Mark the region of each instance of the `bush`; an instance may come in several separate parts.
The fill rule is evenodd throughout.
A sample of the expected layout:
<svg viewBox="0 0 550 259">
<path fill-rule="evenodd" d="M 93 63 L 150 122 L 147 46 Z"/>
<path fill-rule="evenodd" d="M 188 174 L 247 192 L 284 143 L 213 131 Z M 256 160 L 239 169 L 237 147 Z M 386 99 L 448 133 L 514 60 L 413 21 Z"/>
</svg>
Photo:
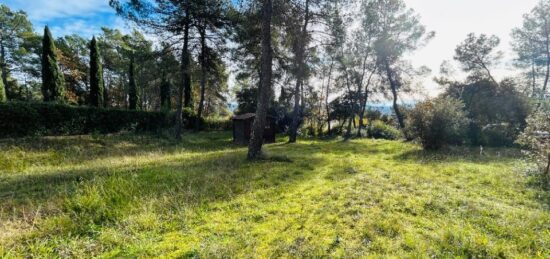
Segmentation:
<svg viewBox="0 0 550 259">
<path fill-rule="evenodd" d="M 517 136 L 521 133 L 519 129 L 516 128 L 512 125 L 505 123 L 500 124 L 487 125 L 479 131 L 478 141 L 477 143 L 484 146 L 499 147 L 509 146 L 508 147 L 514 146 L 514 142 L 517 138 Z"/>
<path fill-rule="evenodd" d="M 367 129 L 368 136 L 372 138 L 380 139 L 395 140 L 400 138 L 401 136 L 401 131 L 400 131 L 396 128 L 387 124 L 380 120 L 376 120 L 371 123 L 370 123 Z"/>
<path fill-rule="evenodd" d="M 529 154 L 531 159 L 536 162 L 547 183 L 550 184 L 550 109 L 546 110 L 543 108 L 540 108 L 527 119 L 527 126 L 524 131 L 519 137 L 517 142 L 529 149 Z"/>
<path fill-rule="evenodd" d="M 467 116 L 470 120 L 470 127 L 468 133 L 468 137 L 470 144 L 474 145 L 493 146 L 510 146 L 514 145 L 514 141 L 525 127 L 525 121 L 527 117 L 531 112 L 531 107 L 526 96 L 517 90 L 520 87 L 512 80 L 503 80 L 499 85 L 491 80 L 481 79 L 468 83 L 454 83 L 447 89 L 446 96 L 457 98 L 463 102 Z"/>
<path fill-rule="evenodd" d="M 461 144 L 464 142 L 466 129 L 469 121 L 464 112 L 464 104 L 460 101 L 456 99 L 448 97 L 442 97 L 433 100 L 429 100 L 418 104 L 410 113 L 408 123 L 408 132 L 415 138 L 419 138 L 422 144 L 425 149 L 438 149 L 449 144 Z"/>
<path fill-rule="evenodd" d="M 212 131 L 225 131 L 232 130 L 232 120 L 231 120 L 227 118 L 206 118 L 208 119 L 204 119 L 203 123 L 201 124 L 203 130 Z"/>
<path fill-rule="evenodd" d="M 73 135 L 88 134 L 96 132 L 105 134 L 119 132 L 123 130 L 134 130 L 140 132 L 154 132 L 164 128 L 171 127 L 173 118 L 166 113 L 109 109 L 104 109 L 88 107 L 78 107 L 60 104 L 46 103 L 9 102 L 0 104 L 0 138 L 45 135 Z"/>
</svg>

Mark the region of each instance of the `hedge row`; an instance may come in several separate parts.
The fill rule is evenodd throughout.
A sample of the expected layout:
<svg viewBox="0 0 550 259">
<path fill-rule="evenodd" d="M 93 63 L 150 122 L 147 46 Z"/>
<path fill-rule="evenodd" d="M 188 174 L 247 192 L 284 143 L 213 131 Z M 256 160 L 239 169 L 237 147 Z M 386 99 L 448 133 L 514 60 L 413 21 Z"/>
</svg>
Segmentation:
<svg viewBox="0 0 550 259">
<path fill-rule="evenodd" d="M 0 103 L 0 138 L 45 135 L 75 135 L 95 133 L 113 133 L 125 130 L 134 130 L 140 132 L 153 132 L 173 126 L 173 116 L 159 112 L 151 112 L 109 109 L 101 109 L 90 107 L 79 107 L 59 104 L 49 103 L 7 102 L 9 103 Z"/>
</svg>

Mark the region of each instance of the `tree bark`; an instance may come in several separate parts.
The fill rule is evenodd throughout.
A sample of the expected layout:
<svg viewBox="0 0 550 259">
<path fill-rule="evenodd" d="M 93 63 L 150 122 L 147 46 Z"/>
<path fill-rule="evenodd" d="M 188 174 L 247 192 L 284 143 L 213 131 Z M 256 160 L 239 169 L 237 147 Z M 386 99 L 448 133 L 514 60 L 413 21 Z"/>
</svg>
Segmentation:
<svg viewBox="0 0 550 259">
<path fill-rule="evenodd" d="M 398 103 L 397 105 L 398 94 L 397 89 L 398 91 L 399 84 L 394 77 L 393 72 L 390 66 L 388 61 L 386 59 L 385 64 L 385 66 L 386 72 L 392 93 L 393 97 L 393 106 L 399 125 L 399 126 L 402 130 L 405 129 L 405 125 L 403 115 L 402 116 Z"/>
<path fill-rule="evenodd" d="M 331 134 L 331 125 L 330 110 L 329 101 L 328 103 L 330 91 L 331 78 L 333 69 L 333 65 L 334 63 L 331 59 L 331 64 L 330 64 L 327 87 L 326 91 L 325 102 L 325 106 L 327 114 L 327 118 L 328 130 L 329 137 Z"/>
<path fill-rule="evenodd" d="M 262 156 L 263 134 L 265 129 L 266 119 L 268 109 L 271 90 L 272 78 L 272 55 L 271 32 L 272 4 L 272 0 L 263 0 L 262 13 L 261 44 L 261 66 L 260 85 L 258 93 L 258 99 L 255 119 L 253 125 L 252 133 L 247 156 L 249 160 L 260 159 Z"/>
<path fill-rule="evenodd" d="M 297 138 L 297 131 L 299 127 L 301 120 L 302 114 L 303 100 L 302 96 L 305 73 L 305 49 L 307 42 L 307 29 L 309 22 L 309 0 L 305 0 L 305 6 L 304 21 L 303 26 L 300 32 L 300 39 L 297 44 L 296 59 L 297 71 L 296 86 L 294 94 L 294 107 L 292 115 L 293 119 L 289 131 L 289 143 L 295 143 Z M 300 105 L 300 99 L 302 102 L 302 108 Z"/>
<path fill-rule="evenodd" d="M 531 77 L 532 83 L 532 97 L 535 98 L 536 98 L 536 73 L 535 62 L 534 57 L 531 61 L 531 67 L 532 79 Z"/>
<path fill-rule="evenodd" d="M 184 26 L 184 33 L 182 53 L 182 62 L 181 66 L 182 72 L 182 82 L 179 87 L 178 96 L 178 103 L 176 115 L 176 121 L 175 138 L 180 141 L 182 137 L 183 125 L 183 108 L 184 104 L 187 100 L 187 96 L 184 101 L 184 92 L 186 92 L 187 86 L 190 85 L 189 68 L 189 55 L 188 51 L 189 35 L 189 21 L 186 21 L 186 24 Z"/>
<path fill-rule="evenodd" d="M 200 32 L 201 52 L 200 59 L 201 67 L 200 92 L 200 96 L 199 105 L 197 113 L 197 118 L 195 122 L 195 131 L 199 131 L 201 126 L 201 120 L 204 107 L 205 91 L 206 85 L 207 67 L 207 63 L 206 65 L 207 60 L 206 58 L 207 54 L 206 37 L 206 32 L 204 28 L 201 28 L 199 34 Z"/>
<path fill-rule="evenodd" d="M 361 111 L 359 115 L 359 126 L 357 134 L 357 137 L 362 137 L 361 133 L 363 128 L 364 128 L 364 114 L 366 110 L 366 105 L 368 101 L 368 88 L 365 89 L 365 94 L 361 104 Z"/>
<path fill-rule="evenodd" d="M 3 42 L 0 42 L 0 69 L 2 70 L 2 74 L 0 80 L 2 80 L 4 84 L 4 88 L 8 86 L 8 79 L 7 81 L 8 75 L 8 70 L 7 63 L 5 59 L 6 55 L 5 47 Z"/>
<path fill-rule="evenodd" d="M 545 44 L 546 52 L 546 71 L 545 78 L 544 82 L 543 87 L 540 94 L 540 99 L 543 99 L 545 94 L 550 77 L 550 37 L 549 32 L 545 28 L 546 36 L 546 40 Z M 547 26 L 544 27 L 547 28 L 549 27 Z"/>
</svg>

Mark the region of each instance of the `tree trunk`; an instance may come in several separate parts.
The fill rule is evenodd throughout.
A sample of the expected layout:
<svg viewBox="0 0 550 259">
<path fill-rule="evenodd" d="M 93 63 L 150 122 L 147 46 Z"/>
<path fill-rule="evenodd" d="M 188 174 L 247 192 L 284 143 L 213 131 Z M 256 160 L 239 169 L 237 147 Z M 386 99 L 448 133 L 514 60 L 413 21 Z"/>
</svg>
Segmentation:
<svg viewBox="0 0 550 259">
<path fill-rule="evenodd" d="M 346 130 L 345 138 L 346 140 L 350 138 L 351 138 L 352 123 L 354 122 L 354 116 L 355 118 L 354 114 L 355 115 L 352 111 L 352 114 L 349 119 L 347 127 L 347 132 Z"/>
<path fill-rule="evenodd" d="M 327 114 L 327 118 L 328 130 L 329 137 L 331 134 L 331 125 L 330 110 L 329 101 L 328 103 L 330 91 L 331 78 L 333 69 L 333 65 L 334 63 L 331 59 L 331 64 L 330 64 L 327 87 L 326 91 L 325 102 L 325 106 Z"/>
<path fill-rule="evenodd" d="M 182 62 L 181 66 L 182 72 L 182 82 L 179 87 L 178 96 L 178 103 L 176 115 L 176 121 L 175 138 L 180 141 L 182 137 L 183 125 L 183 108 L 184 104 L 187 100 L 187 97 L 184 98 L 184 92 L 187 92 L 187 86 L 190 85 L 189 68 L 189 55 L 188 51 L 189 31 L 189 23 L 190 22 L 186 21 L 184 32 L 183 46 L 182 51 Z"/>
<path fill-rule="evenodd" d="M 307 42 L 307 28 L 309 21 L 309 0 L 306 0 L 305 3 L 304 23 L 300 33 L 300 40 L 296 43 L 300 45 L 297 47 L 296 56 L 296 60 L 295 60 L 297 68 L 296 88 L 294 94 L 294 107 L 292 115 L 292 122 L 289 131 L 289 143 L 295 143 L 297 138 L 297 131 L 299 127 L 301 121 L 302 113 L 302 108 L 300 105 L 300 99 L 303 107 L 303 96 L 302 96 L 305 73 L 305 49 Z"/>
<path fill-rule="evenodd" d="M 262 157 L 263 134 L 265 129 L 266 119 L 268 109 L 271 90 L 272 76 L 272 58 L 271 29 L 272 7 L 272 0 L 263 0 L 262 13 L 261 44 L 261 62 L 260 85 L 258 93 L 258 97 L 256 115 L 253 125 L 251 139 L 249 144 L 248 157 L 249 160 L 258 159 Z"/>
<path fill-rule="evenodd" d="M 296 85 L 294 92 L 294 106 L 292 114 L 292 121 L 289 130 L 289 143 L 295 143 L 297 138 L 297 130 L 299 126 L 300 122 L 300 116 L 301 112 L 300 109 L 300 101 L 301 97 L 300 90 L 300 84 L 301 84 L 300 80 L 297 80 Z"/>
<path fill-rule="evenodd" d="M 540 98 L 543 99 L 545 94 L 550 77 L 550 39 L 548 33 L 547 33 L 545 46 L 546 48 L 546 71 L 544 84 L 540 94 Z"/>
<path fill-rule="evenodd" d="M 362 101 L 361 107 L 361 111 L 359 115 L 359 126 L 357 134 L 357 137 L 362 137 L 361 133 L 363 128 L 364 128 L 364 114 L 366 110 L 366 105 L 368 101 L 368 89 L 369 88 L 365 89 L 365 95 Z"/>
<path fill-rule="evenodd" d="M 397 92 L 399 85 L 399 84 L 393 76 L 393 72 L 388 62 L 389 61 L 385 61 L 385 67 L 388 79 L 392 93 L 393 97 L 393 106 L 399 125 L 402 130 L 405 129 L 405 125 L 403 116 L 400 111 L 400 109 L 397 103 L 398 96 L 398 92 Z"/>
<path fill-rule="evenodd" d="M 549 179 L 550 181 L 550 154 L 548 154 L 547 161 L 548 159 L 547 164 L 545 171 L 545 176 L 546 174 Z"/>
<path fill-rule="evenodd" d="M 367 81 L 367 83 L 365 87 L 365 92 L 364 96 L 361 101 L 361 109 L 359 117 L 359 127 L 357 135 L 357 137 L 361 137 L 361 132 L 364 127 L 364 113 L 365 113 L 368 100 L 369 90 L 371 81 L 376 71 L 375 69 L 370 75 Z"/>
<path fill-rule="evenodd" d="M 207 53 L 206 38 L 206 32 L 204 28 L 202 28 L 199 33 L 200 33 L 201 49 L 200 59 L 201 67 L 200 92 L 200 96 L 199 105 L 197 113 L 197 118 L 195 122 L 195 131 L 199 131 L 201 126 L 201 122 L 204 105 L 205 94 L 206 82 L 207 70 L 206 61 L 207 63 L 206 57 Z"/>
<path fill-rule="evenodd" d="M 4 44 L 3 42 L 0 42 L 0 68 L 2 71 L 0 72 L 2 72 L 0 80 L 2 80 L 4 84 L 4 87 L 7 88 L 8 84 L 7 77 L 8 79 L 8 73 L 7 64 L 5 58 L 6 56 Z"/>
</svg>

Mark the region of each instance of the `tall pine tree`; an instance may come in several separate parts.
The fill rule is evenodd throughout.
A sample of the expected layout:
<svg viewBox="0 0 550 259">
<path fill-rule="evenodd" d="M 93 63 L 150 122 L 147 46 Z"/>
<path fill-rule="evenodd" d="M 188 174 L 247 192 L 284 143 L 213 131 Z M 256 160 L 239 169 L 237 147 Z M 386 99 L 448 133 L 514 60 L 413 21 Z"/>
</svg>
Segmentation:
<svg viewBox="0 0 550 259">
<path fill-rule="evenodd" d="M 65 102 L 66 98 L 65 82 L 63 74 L 60 69 L 58 63 L 57 55 L 56 54 L 57 50 L 55 45 L 54 40 L 47 25 L 44 30 L 43 44 L 42 59 L 42 89 L 43 97 L 45 102 L 53 101 L 60 102 Z"/>
<path fill-rule="evenodd" d="M 128 92 L 129 98 L 129 109 L 132 110 L 136 110 L 137 106 L 138 97 L 137 96 L 137 89 L 134 76 L 134 59 L 132 56 L 130 60 L 129 73 L 129 88 Z"/>
<path fill-rule="evenodd" d="M 97 42 L 95 37 L 93 37 L 90 46 L 90 96 L 89 105 L 96 107 L 104 107 L 104 92 L 103 73 L 102 66 L 100 58 L 100 54 Z"/>
<path fill-rule="evenodd" d="M 7 98 L 5 88 L 3 81 L 2 79 L 1 81 L 2 75 L 2 71 L 0 68 L 0 102 L 6 102 L 7 100 Z"/>
</svg>

